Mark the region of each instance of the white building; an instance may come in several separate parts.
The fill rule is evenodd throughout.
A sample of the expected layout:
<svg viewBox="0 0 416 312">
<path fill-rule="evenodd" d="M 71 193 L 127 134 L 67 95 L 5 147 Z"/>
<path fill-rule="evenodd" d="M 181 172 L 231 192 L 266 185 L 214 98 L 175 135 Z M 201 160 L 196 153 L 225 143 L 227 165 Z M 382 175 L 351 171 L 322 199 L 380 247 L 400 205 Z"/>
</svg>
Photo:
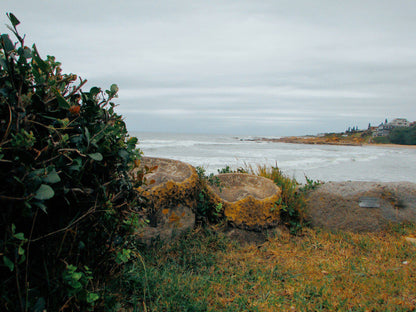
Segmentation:
<svg viewBox="0 0 416 312">
<path fill-rule="evenodd" d="M 388 123 L 382 123 L 378 126 L 376 130 L 373 134 L 375 136 L 388 136 L 393 128 L 400 127 L 409 127 L 410 125 L 410 123 L 404 118 L 397 118 L 392 121 Z"/>
<path fill-rule="evenodd" d="M 373 132 L 373 136 L 388 136 L 391 130 L 392 130 L 392 126 L 390 126 L 390 124 L 381 123 L 377 128 L 375 132 Z"/>
<path fill-rule="evenodd" d="M 395 119 L 389 123 L 392 127 L 409 127 L 409 121 L 408 123 L 407 119 L 403 118 L 397 118 Z"/>
</svg>

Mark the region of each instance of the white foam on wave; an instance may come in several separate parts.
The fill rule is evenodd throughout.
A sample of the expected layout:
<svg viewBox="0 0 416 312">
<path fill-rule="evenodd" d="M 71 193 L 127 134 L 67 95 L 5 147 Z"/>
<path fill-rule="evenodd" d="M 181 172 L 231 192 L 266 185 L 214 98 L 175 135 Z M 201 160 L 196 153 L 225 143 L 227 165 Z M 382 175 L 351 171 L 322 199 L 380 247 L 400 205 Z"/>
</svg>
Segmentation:
<svg viewBox="0 0 416 312">
<path fill-rule="evenodd" d="M 309 145 L 252 141 L 248 140 L 242 141 L 235 137 L 219 136 L 181 135 L 177 137 L 173 135 L 163 135 L 159 134 L 154 136 L 148 135 L 142 138 L 138 135 L 140 142 L 139 146 L 146 156 L 171 158 L 183 161 L 195 166 L 200 166 L 206 169 L 207 173 L 217 173 L 217 170 L 229 166 L 234 169 L 250 165 L 254 167 L 260 165 L 277 166 L 287 174 L 303 180 L 305 175 L 311 178 L 326 181 L 332 180 L 337 181 L 349 180 L 366 181 L 407 181 L 416 182 L 416 168 L 414 160 L 416 156 L 416 150 L 411 149 L 386 148 L 370 146 L 339 146 Z"/>
<path fill-rule="evenodd" d="M 139 148 L 143 150 L 153 148 L 158 148 L 179 147 L 183 147 L 214 146 L 238 145 L 242 143 L 236 142 L 229 142 L 207 141 L 203 141 L 181 140 L 141 140 L 137 146 Z"/>
</svg>

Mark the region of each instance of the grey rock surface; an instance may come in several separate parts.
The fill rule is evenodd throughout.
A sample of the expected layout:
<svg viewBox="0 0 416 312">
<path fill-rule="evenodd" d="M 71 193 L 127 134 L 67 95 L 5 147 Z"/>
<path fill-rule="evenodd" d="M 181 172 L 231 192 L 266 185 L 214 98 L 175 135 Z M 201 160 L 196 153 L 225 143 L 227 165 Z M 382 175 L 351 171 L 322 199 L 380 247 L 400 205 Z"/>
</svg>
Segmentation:
<svg viewBox="0 0 416 312">
<path fill-rule="evenodd" d="M 148 183 L 137 189 L 140 195 L 146 199 L 146 204 L 147 212 L 146 219 L 150 220 L 148 225 L 136 231 L 138 242 L 149 245 L 155 240 L 169 241 L 177 235 L 195 228 L 195 212 L 197 203 L 198 183 L 198 177 L 195 168 L 185 163 L 175 160 L 161 158 L 147 157 L 143 157 L 141 160 L 140 168 L 152 168 L 144 177 Z"/>
<path fill-rule="evenodd" d="M 359 182 L 350 181 L 346 182 L 328 182 L 309 192 L 307 196 L 307 214 L 312 226 L 326 228 L 334 230 L 344 230 L 356 232 L 375 231 L 381 230 L 391 223 L 412 222 L 416 222 L 416 184 L 408 182 Z"/>
<path fill-rule="evenodd" d="M 156 240 L 169 241 L 173 239 L 175 235 L 179 235 L 194 228 L 195 224 L 195 214 L 190 207 L 187 207 L 183 205 L 179 205 L 172 208 L 167 208 L 156 211 L 154 214 L 150 216 L 150 224 L 147 226 L 137 230 L 136 235 L 139 242 L 146 245 L 151 245 Z"/>
</svg>

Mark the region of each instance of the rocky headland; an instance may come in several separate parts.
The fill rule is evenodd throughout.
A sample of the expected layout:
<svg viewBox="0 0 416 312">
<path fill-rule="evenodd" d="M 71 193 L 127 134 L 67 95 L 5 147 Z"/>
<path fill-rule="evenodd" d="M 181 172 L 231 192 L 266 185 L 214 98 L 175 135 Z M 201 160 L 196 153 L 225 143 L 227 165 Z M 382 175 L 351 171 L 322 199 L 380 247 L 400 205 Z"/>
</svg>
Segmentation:
<svg viewBox="0 0 416 312">
<path fill-rule="evenodd" d="M 364 139 L 351 137 L 329 136 L 288 136 L 290 137 L 272 138 L 256 138 L 252 141 L 263 142 L 285 143 L 300 144 L 323 145 L 329 145 L 352 146 L 372 146 L 387 147 L 408 148 L 415 149 L 416 145 L 409 145 L 386 143 L 375 143 L 368 139 Z"/>
</svg>

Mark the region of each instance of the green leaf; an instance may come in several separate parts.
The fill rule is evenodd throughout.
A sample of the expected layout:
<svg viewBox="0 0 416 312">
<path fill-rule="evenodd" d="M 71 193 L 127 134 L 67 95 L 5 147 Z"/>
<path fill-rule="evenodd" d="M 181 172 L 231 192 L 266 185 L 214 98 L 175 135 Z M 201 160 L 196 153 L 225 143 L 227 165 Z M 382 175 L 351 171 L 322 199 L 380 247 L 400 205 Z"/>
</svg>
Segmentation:
<svg viewBox="0 0 416 312">
<path fill-rule="evenodd" d="M 125 161 L 127 161 L 130 155 L 125 149 L 120 149 L 118 153 L 119 156 Z"/>
<path fill-rule="evenodd" d="M 54 195 L 54 191 L 50 186 L 45 184 L 41 184 L 40 188 L 37 191 L 35 195 L 35 198 L 39 200 L 46 200 L 52 198 Z"/>
<path fill-rule="evenodd" d="M 17 263 L 20 264 L 21 264 L 26 260 L 26 256 L 24 254 L 20 256 L 20 258 Z"/>
<path fill-rule="evenodd" d="M 122 251 L 117 253 L 115 261 L 116 261 L 116 263 L 120 264 L 128 262 L 131 257 L 131 250 L 129 249 L 122 249 Z"/>
<path fill-rule="evenodd" d="M 101 153 L 97 152 L 97 153 L 88 154 L 88 156 L 94 160 L 99 161 L 103 160 L 103 157 Z"/>
<path fill-rule="evenodd" d="M 68 265 L 67 268 L 68 272 L 71 273 L 75 272 L 77 268 L 76 266 L 72 265 Z"/>
<path fill-rule="evenodd" d="M 18 233 L 17 233 L 13 235 L 16 239 L 23 240 L 21 241 L 25 240 L 24 235 L 24 233 L 20 233 L 22 232 Z"/>
<path fill-rule="evenodd" d="M 80 272 L 73 272 L 71 278 L 74 280 L 79 281 L 81 279 L 83 274 Z"/>
<path fill-rule="evenodd" d="M 47 214 L 47 206 L 41 202 L 34 202 L 33 204 L 39 208 L 46 214 Z"/>
<path fill-rule="evenodd" d="M 82 166 L 82 160 L 80 158 L 76 158 L 74 159 L 73 160 L 73 165 L 72 165 L 68 168 L 73 171 L 80 171 L 80 170 Z"/>
<path fill-rule="evenodd" d="M 87 295 L 86 299 L 88 303 L 92 303 L 98 300 L 99 299 L 99 295 L 95 293 L 89 292 Z"/>
<path fill-rule="evenodd" d="M 119 90 L 118 86 L 116 84 L 112 84 L 110 88 L 110 91 L 114 94 L 116 94 Z"/>
<path fill-rule="evenodd" d="M 32 59 L 32 63 L 34 61 L 39 69 L 44 73 L 49 73 L 50 69 L 50 67 L 48 63 L 41 59 L 41 58 L 35 44 L 34 44 L 32 48 L 33 50 Z M 37 73 L 37 72 L 34 67 L 32 70 L 33 75 L 34 74 Z"/>
<path fill-rule="evenodd" d="M 12 232 L 14 235 L 16 227 L 15 224 L 12 224 L 11 227 Z"/>
<path fill-rule="evenodd" d="M 10 271 L 13 271 L 14 269 L 14 264 L 8 257 L 4 256 L 3 255 L 3 260 L 4 264 L 8 267 Z"/>
<path fill-rule="evenodd" d="M 75 281 L 73 280 L 69 282 L 70 286 L 75 289 L 80 289 L 82 288 L 82 284 L 78 281 Z"/>
<path fill-rule="evenodd" d="M 66 127 L 68 126 L 70 122 L 68 118 L 63 118 L 65 119 L 59 119 L 58 121 L 61 123 L 62 127 Z"/>
<path fill-rule="evenodd" d="M 20 24 L 20 21 L 16 18 L 14 14 L 10 13 L 6 14 L 8 15 L 9 19 L 14 27 L 15 27 Z"/>
<path fill-rule="evenodd" d="M 43 182 L 51 184 L 57 183 L 61 181 L 61 180 L 54 167 L 53 170 L 46 176 L 42 178 Z"/>
<path fill-rule="evenodd" d="M 97 87 L 93 87 L 90 89 L 90 93 L 93 97 L 94 96 L 98 95 L 101 91 L 101 89 Z"/>
<path fill-rule="evenodd" d="M 24 57 L 27 58 L 27 59 L 32 57 L 32 52 L 30 48 L 26 47 L 24 49 Z"/>
<path fill-rule="evenodd" d="M 135 147 L 138 142 L 138 138 L 136 137 L 132 137 L 127 140 L 127 144 L 133 146 L 131 147 Z"/>
<path fill-rule="evenodd" d="M 18 254 L 20 255 L 24 255 L 25 251 L 22 247 L 23 246 L 19 246 L 18 250 Z"/>
<path fill-rule="evenodd" d="M 2 34 L 1 37 L 1 42 L 3 46 L 6 53 L 8 53 L 14 50 L 15 48 L 14 44 L 13 43 L 10 39 L 8 35 L 6 34 Z"/>
<path fill-rule="evenodd" d="M 54 92 L 58 102 L 59 107 L 65 109 L 69 109 L 70 107 L 70 105 L 66 100 L 60 93 L 59 91 L 55 89 Z"/>
</svg>

